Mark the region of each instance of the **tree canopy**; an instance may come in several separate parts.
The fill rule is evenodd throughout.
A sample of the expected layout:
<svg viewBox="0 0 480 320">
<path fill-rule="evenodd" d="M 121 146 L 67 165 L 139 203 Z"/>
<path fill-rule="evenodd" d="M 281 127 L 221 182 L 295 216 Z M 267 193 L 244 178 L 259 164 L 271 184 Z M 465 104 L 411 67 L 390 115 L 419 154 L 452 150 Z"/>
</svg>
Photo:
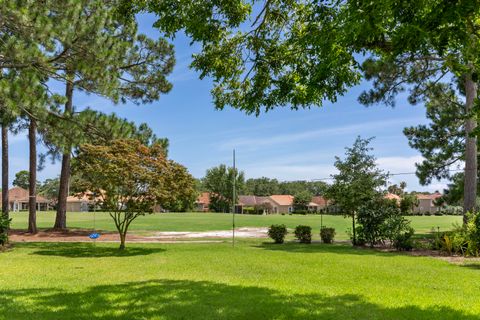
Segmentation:
<svg viewBox="0 0 480 320">
<path fill-rule="evenodd" d="M 372 139 L 362 139 L 358 136 L 352 147 L 346 147 L 345 158 L 336 157 L 335 166 L 338 171 L 337 174 L 332 175 L 333 182 L 327 192 L 327 198 L 333 201 L 335 205 L 339 206 L 347 216 L 352 217 L 353 244 L 356 240 L 355 233 L 355 225 L 356 213 L 362 205 L 378 198 L 382 197 L 382 190 L 386 185 L 388 175 L 378 168 L 376 162 L 376 158 L 369 153 L 372 149 L 369 145 Z"/>
<path fill-rule="evenodd" d="M 81 146 L 75 165 L 75 172 L 82 177 L 86 184 L 86 188 L 102 198 L 102 206 L 105 211 L 109 212 L 120 235 L 121 242 L 120 249 L 125 249 L 125 240 L 130 224 L 140 216 L 153 212 L 156 206 L 171 205 L 182 199 L 191 197 L 195 194 L 193 177 L 187 172 L 186 168 L 166 158 L 163 149 L 160 145 L 146 146 L 133 139 L 116 140 L 107 146 L 103 146 L 86 144 Z"/>
</svg>

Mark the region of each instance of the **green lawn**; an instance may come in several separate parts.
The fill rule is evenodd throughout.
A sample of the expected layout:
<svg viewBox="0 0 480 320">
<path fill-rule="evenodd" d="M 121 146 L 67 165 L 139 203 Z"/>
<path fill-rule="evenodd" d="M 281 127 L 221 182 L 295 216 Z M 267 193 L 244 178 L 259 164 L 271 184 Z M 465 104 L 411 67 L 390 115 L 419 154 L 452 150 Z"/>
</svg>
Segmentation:
<svg viewBox="0 0 480 320">
<path fill-rule="evenodd" d="M 231 214 L 211 213 L 159 213 L 138 218 L 131 226 L 131 230 L 144 231 L 195 231 L 226 230 L 232 227 L 232 218 Z M 260 215 L 236 215 L 236 227 L 267 227 L 273 224 L 281 223 L 286 224 L 288 228 L 293 228 L 297 225 L 302 224 L 310 225 L 316 235 L 320 228 L 320 215 L 270 215 L 266 216 Z M 440 227 L 440 230 L 449 230 L 454 222 L 461 223 L 461 216 L 412 216 L 412 225 L 419 234 L 429 233 L 432 228 Z M 340 216 L 324 215 L 322 224 L 333 227 L 337 230 L 337 239 L 347 239 L 346 230 L 350 228 L 351 221 Z M 67 223 L 69 228 L 93 228 L 93 213 L 67 213 Z M 111 231 L 115 229 L 113 222 L 107 213 L 96 213 L 96 229 Z M 54 212 L 38 212 L 37 219 L 39 228 L 52 228 L 54 220 Z M 27 229 L 27 213 L 11 213 L 13 219 L 12 228 Z"/>
<path fill-rule="evenodd" d="M 90 244 L 66 243 L 18 243 L 12 251 L 0 253 L 0 319 L 253 319 L 480 319 L 480 264 L 454 265 L 438 259 L 372 251 L 367 249 L 353 249 L 346 245 L 301 245 L 292 243 L 283 245 L 264 244 L 260 241 L 241 241 L 234 249 L 228 243 L 212 244 L 129 244 L 124 255 L 116 250 L 117 244 L 98 244 L 95 248 Z"/>
</svg>

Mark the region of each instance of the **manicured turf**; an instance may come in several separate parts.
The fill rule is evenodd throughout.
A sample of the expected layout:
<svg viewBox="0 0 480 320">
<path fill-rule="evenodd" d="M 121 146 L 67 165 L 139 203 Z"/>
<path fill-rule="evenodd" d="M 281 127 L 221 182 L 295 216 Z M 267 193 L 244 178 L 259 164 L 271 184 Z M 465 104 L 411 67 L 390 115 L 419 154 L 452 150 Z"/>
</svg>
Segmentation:
<svg viewBox="0 0 480 320">
<path fill-rule="evenodd" d="M 230 244 L 130 244 L 124 254 L 118 253 L 116 244 L 98 244 L 95 248 L 90 244 L 18 243 L 12 251 L 0 253 L 0 319 L 227 319 L 469 319 L 480 319 L 479 285 L 480 265 L 460 266 L 432 258 L 377 252 L 366 249 L 353 249 L 346 245 L 302 245 L 293 243 L 282 245 L 264 244 L 259 241 L 242 241 L 233 249 Z"/>
<path fill-rule="evenodd" d="M 138 218 L 131 226 L 131 230 L 144 231 L 194 231 L 227 230 L 232 227 L 232 218 L 231 214 L 213 213 L 159 213 Z M 320 215 L 270 215 L 266 216 L 258 215 L 236 215 L 236 227 L 267 227 L 273 224 L 284 223 L 289 229 L 301 224 L 310 225 L 316 235 L 320 228 L 321 219 Z M 424 234 L 430 232 L 431 228 L 440 227 L 440 230 L 449 230 L 454 222 L 461 223 L 461 216 L 412 216 L 412 225 L 418 234 Z M 339 216 L 323 215 L 323 224 L 335 228 L 337 232 L 337 239 L 347 239 L 346 230 L 351 227 L 351 220 Z M 93 213 L 67 213 L 68 228 L 93 228 Z M 96 213 L 96 228 L 102 230 L 115 230 L 113 222 L 107 213 Z M 54 212 L 38 212 L 37 220 L 39 228 L 52 228 L 54 220 Z M 13 219 L 12 228 L 17 229 L 27 229 L 27 213 L 11 213 Z"/>
</svg>

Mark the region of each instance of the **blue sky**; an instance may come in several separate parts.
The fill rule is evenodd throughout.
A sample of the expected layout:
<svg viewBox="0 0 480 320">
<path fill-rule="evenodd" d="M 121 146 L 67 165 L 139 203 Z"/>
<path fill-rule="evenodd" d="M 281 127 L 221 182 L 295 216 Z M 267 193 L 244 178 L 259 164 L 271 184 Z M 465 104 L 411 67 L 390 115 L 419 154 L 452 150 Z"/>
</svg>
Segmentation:
<svg viewBox="0 0 480 320">
<path fill-rule="evenodd" d="M 380 167 L 393 173 L 415 171 L 415 162 L 421 161 L 421 156 L 411 148 L 402 132 L 404 127 L 427 122 L 423 106 L 410 106 L 405 99 L 400 98 L 394 109 L 382 105 L 366 108 L 357 102 L 357 97 L 369 84 L 365 83 L 353 88 L 335 104 L 327 103 L 322 107 L 313 107 L 308 110 L 293 111 L 287 108 L 279 108 L 257 117 L 249 116 L 230 108 L 220 111 L 215 110 L 210 93 L 213 84 L 209 79 L 199 80 L 197 74 L 188 68 L 195 47 L 190 47 L 188 38 L 180 35 L 174 41 L 177 63 L 169 79 L 173 84 L 172 91 L 153 104 L 140 106 L 130 105 L 114 105 L 107 100 L 94 96 L 76 93 L 74 104 L 79 109 L 89 106 L 107 113 L 114 112 L 137 123 L 147 122 L 159 137 L 168 137 L 170 141 L 170 157 L 188 168 L 195 177 L 202 177 L 207 169 L 218 164 L 231 162 L 232 149 L 236 148 L 238 168 L 244 170 L 247 178 L 265 176 L 281 180 L 314 179 L 325 178 L 334 172 L 334 155 L 343 155 L 345 146 L 350 146 L 358 135 L 365 137 L 376 137 L 372 144 Z M 28 145 L 25 132 L 10 138 L 11 179 L 18 170 L 28 169 Z M 394 176 L 391 182 L 407 181 L 408 190 L 442 190 L 445 182 L 436 182 L 429 186 L 420 186 L 415 175 Z M 158 34 L 151 26 L 155 18 L 149 15 L 141 15 L 139 19 L 140 31 L 156 38 Z M 38 175 L 40 180 L 59 176 L 60 164 L 48 164 Z"/>
</svg>

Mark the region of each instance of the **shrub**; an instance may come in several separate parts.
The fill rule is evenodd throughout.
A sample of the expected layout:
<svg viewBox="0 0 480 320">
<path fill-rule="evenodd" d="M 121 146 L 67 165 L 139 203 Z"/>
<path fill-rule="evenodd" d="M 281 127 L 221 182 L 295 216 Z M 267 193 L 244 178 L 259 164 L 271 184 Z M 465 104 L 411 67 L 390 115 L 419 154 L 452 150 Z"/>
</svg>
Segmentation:
<svg viewBox="0 0 480 320">
<path fill-rule="evenodd" d="M 414 234 L 414 229 L 410 227 L 408 227 L 408 228 L 405 232 L 401 232 L 398 234 L 396 236 L 393 240 L 393 245 L 395 249 L 402 251 L 408 251 L 412 250 L 414 246 L 414 242 L 412 238 Z"/>
<path fill-rule="evenodd" d="M 300 210 L 295 210 L 291 213 L 295 214 L 308 215 L 306 214 L 311 213 L 307 210 L 298 209 Z"/>
<path fill-rule="evenodd" d="M 329 244 L 331 244 L 333 241 L 336 234 L 336 233 L 334 228 L 330 228 L 323 226 L 320 230 L 320 236 L 322 240 L 322 242 Z"/>
<path fill-rule="evenodd" d="M 286 226 L 283 224 L 279 224 L 281 225 L 271 225 L 268 231 L 268 235 L 272 240 L 273 238 L 274 242 L 280 244 L 284 242 L 284 239 L 286 235 L 288 232 Z"/>
<path fill-rule="evenodd" d="M 8 242 L 8 231 L 11 219 L 6 218 L 4 215 L 0 213 L 0 246 L 5 246 Z"/>
<path fill-rule="evenodd" d="M 312 233 L 311 235 L 311 230 L 312 230 L 310 226 L 300 225 L 298 225 L 295 229 L 294 233 L 296 238 L 301 242 L 299 243 L 311 243 Z"/>
<path fill-rule="evenodd" d="M 440 249 L 450 255 L 454 254 L 466 256 L 480 256 L 480 213 L 475 214 L 468 214 L 468 220 L 467 224 L 462 226 L 458 225 L 451 231 L 443 233 L 437 233 L 432 244 L 432 249 Z"/>
<path fill-rule="evenodd" d="M 410 226 L 410 222 L 402 216 L 401 211 L 396 206 L 392 206 L 391 203 L 382 199 L 377 199 L 366 203 L 359 210 L 357 214 L 358 227 L 356 229 L 357 237 L 362 241 L 357 241 L 357 246 L 363 242 L 368 244 L 372 247 L 378 244 L 384 244 L 385 240 L 389 240 L 390 244 L 396 248 L 403 250 L 411 249 L 413 242 L 411 238 L 413 234 L 413 230 Z"/>
</svg>

